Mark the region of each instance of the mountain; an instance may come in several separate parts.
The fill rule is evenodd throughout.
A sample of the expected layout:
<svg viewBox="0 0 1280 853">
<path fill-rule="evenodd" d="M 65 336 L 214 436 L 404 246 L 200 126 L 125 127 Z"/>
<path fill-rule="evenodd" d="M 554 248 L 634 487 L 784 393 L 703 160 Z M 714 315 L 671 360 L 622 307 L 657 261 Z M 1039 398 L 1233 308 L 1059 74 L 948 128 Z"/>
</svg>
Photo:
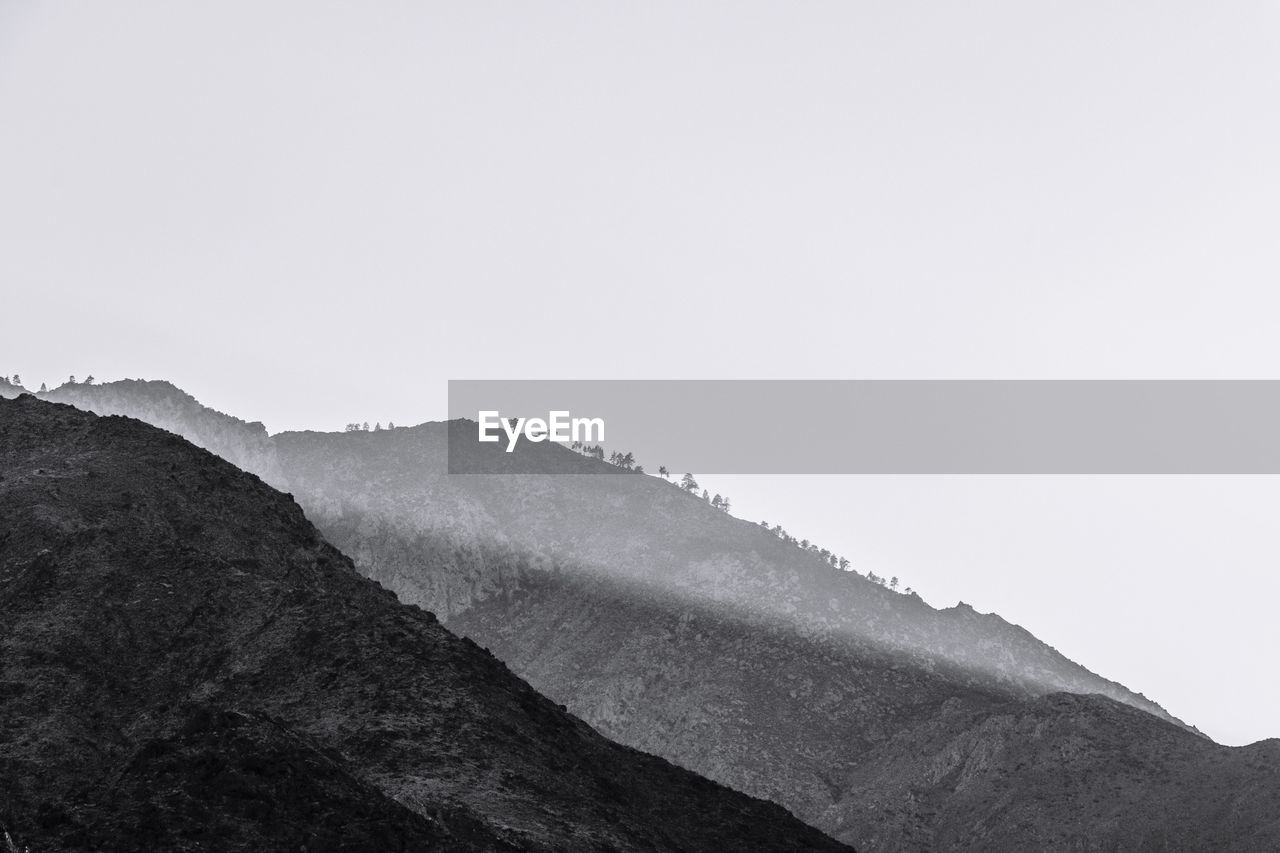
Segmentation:
<svg viewBox="0 0 1280 853">
<path fill-rule="evenodd" d="M 963 605 L 938 611 L 914 595 L 893 592 L 856 573 L 837 571 L 818 557 L 781 540 L 758 525 L 734 518 L 663 479 L 630 473 L 550 444 L 530 444 L 509 455 L 496 446 L 461 440 L 475 435 L 474 422 L 458 421 L 371 433 L 283 433 L 274 437 L 283 480 L 322 529 L 331 529 L 363 570 L 409 600 L 451 617 L 508 585 L 509 557 L 425 576 L 411 546 L 417 535 L 540 555 L 544 565 L 563 564 L 676 592 L 687 598 L 785 620 L 803 633 L 833 634 L 907 655 L 922 667 L 956 666 L 995 686 L 1037 694 L 1058 691 L 1100 693 L 1178 723 L 1159 705 L 1070 661 L 1020 627 Z M 471 454 L 459 467 L 485 474 L 445 475 L 447 452 Z M 522 454 L 534 459 L 525 467 L 562 474 L 505 474 Z"/>
<path fill-rule="evenodd" d="M 898 853 L 949 850 L 1018 851 L 1254 851 L 1280 848 L 1280 740 L 1237 749 L 1220 746 L 1190 731 L 1103 696 L 1056 693 L 1033 697 L 993 688 L 959 670 L 926 670 L 899 655 L 829 637 L 800 637 L 784 625 L 618 584 L 551 572 L 526 578 L 520 591 L 482 601 L 450 621 L 450 628 L 483 643 L 547 696 L 564 703 L 608 737 L 678 759 L 691 769 L 780 803 L 838 839 L 856 839 L 860 849 Z"/>
<path fill-rule="evenodd" d="M 186 438 L 193 443 L 218 455 L 244 470 L 253 472 L 270 484 L 277 485 L 283 480 L 275 463 L 275 452 L 265 426 L 260 422 L 247 422 L 204 406 L 193 397 L 166 381 L 128 379 L 102 384 L 68 383 L 38 394 L 40 399 L 74 405 L 101 415 L 123 415 L 133 417 Z"/>
<path fill-rule="evenodd" d="M 288 496 L 177 436 L 128 418 L 102 417 L 25 396 L 0 403 L 0 820 L 18 843 L 32 849 L 187 850 L 847 850 L 773 805 L 724 788 L 655 757 L 612 743 L 522 682 L 494 657 L 355 572 L 351 562 L 326 542 Z"/>
<path fill-rule="evenodd" d="M 1214 744 L 1146 698 L 1077 665 L 1014 624 L 964 605 L 940 610 L 825 563 L 755 525 L 734 518 L 659 478 L 629 473 L 550 444 L 524 444 L 512 455 L 455 439 L 475 425 L 456 422 L 373 432 L 280 434 L 272 437 L 274 471 L 328 538 L 352 556 L 358 569 L 411 602 L 438 611 L 450 627 L 488 647 L 534 686 L 615 740 L 656 754 L 740 790 L 781 803 L 814 826 L 871 851 L 1280 850 L 1275 806 L 1280 779 L 1274 740 L 1235 750 Z M 446 453 L 469 453 L 465 468 L 487 474 L 446 475 Z M 79 405 L 98 406 L 93 388 L 78 387 Z M 512 456 L 535 455 L 522 467 Z"/>
</svg>

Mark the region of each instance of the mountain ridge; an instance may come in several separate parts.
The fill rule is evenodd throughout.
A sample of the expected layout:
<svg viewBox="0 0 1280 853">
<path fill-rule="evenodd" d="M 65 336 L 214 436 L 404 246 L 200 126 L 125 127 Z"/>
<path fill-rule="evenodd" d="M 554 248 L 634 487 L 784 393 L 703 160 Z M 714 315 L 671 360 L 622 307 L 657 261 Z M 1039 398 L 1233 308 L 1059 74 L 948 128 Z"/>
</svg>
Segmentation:
<svg viewBox="0 0 1280 853">
<path fill-rule="evenodd" d="M 646 754 L 614 744 L 519 680 L 496 658 L 356 572 L 352 563 L 319 534 L 293 499 L 180 437 L 129 418 L 103 417 L 26 396 L 0 402 L 0 759 L 6 829 L 34 849 L 210 849 L 247 850 L 427 849 L 490 850 L 719 850 L 726 843 L 776 850 L 848 850 L 796 820 L 775 804 L 753 799 Z"/>
<path fill-rule="evenodd" d="M 365 433 L 280 433 L 271 437 L 277 469 L 312 520 L 368 574 L 408 601 L 437 609 L 450 628 L 493 650 L 522 677 L 608 735 L 760 797 L 780 802 L 813 825 L 875 853 L 936 850 L 943 842 L 1000 851 L 1260 849 L 1237 841 L 1246 835 L 1280 847 L 1280 829 L 1270 817 L 1280 783 L 1270 740 L 1241 752 L 1214 744 L 1144 698 L 1073 663 L 1020 626 L 961 604 L 943 610 L 812 560 L 750 522 L 734 519 L 671 485 L 546 445 L 536 452 L 566 457 L 579 472 L 617 476 L 443 475 L 449 422 Z M 1111 697 L 1075 705 L 1059 703 L 1062 685 Z M 1147 750 L 1136 764 L 1124 757 L 1122 734 Z M 1065 781 L 1037 771 L 1047 756 L 1062 763 Z M 1119 694 L 1140 710 L 1121 716 L 1106 710 Z M 1216 789 L 1240 784 L 1249 788 L 1224 805 Z M 1093 789 L 1110 786 L 1120 793 L 1111 800 L 1095 799 Z M 1055 796 L 1070 808 L 1055 812 L 1048 804 Z M 494 470 L 509 470 L 509 459 L 495 457 Z"/>
</svg>

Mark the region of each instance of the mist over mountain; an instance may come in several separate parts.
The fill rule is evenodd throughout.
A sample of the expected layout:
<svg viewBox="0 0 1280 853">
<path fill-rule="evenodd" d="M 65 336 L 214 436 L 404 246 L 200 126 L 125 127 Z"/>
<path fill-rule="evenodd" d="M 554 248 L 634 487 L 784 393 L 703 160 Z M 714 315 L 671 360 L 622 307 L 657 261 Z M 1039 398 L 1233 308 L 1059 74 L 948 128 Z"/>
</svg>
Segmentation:
<svg viewBox="0 0 1280 853">
<path fill-rule="evenodd" d="M 257 460 L 273 483 L 294 493 L 310 519 L 369 576 L 491 649 L 529 682 L 613 739 L 656 754 L 748 793 L 778 801 L 813 825 L 868 850 L 1254 850 L 1280 848 L 1280 771 L 1275 740 L 1231 750 L 1203 738 L 1151 701 L 1068 660 L 1018 626 L 964 606 L 940 610 L 825 563 L 657 478 L 628 473 L 551 445 L 522 445 L 537 461 L 578 475 L 444 475 L 448 430 L 474 430 L 474 424 L 455 422 L 372 432 L 282 434 L 269 438 L 265 456 L 258 438 L 226 452 Z M 170 413 L 168 403 L 127 389 L 80 385 L 56 390 L 77 405 L 150 418 Z M 508 471 L 511 457 L 475 444 L 471 470 Z M 201 427 L 209 441 L 242 433 Z"/>
<path fill-rule="evenodd" d="M 40 398 L 52 402 L 68 403 L 102 415 L 128 415 L 179 435 L 273 484 L 279 482 L 280 476 L 275 464 L 275 449 L 262 422 L 247 422 L 204 406 L 193 397 L 167 381 L 126 379 L 102 384 L 68 382 L 50 390 L 37 392 Z M 0 397 L 15 397 L 28 390 L 10 383 L 0 386 Z"/>
<path fill-rule="evenodd" d="M 193 850 L 846 850 L 773 805 L 726 789 L 654 757 L 611 743 L 529 687 L 492 656 L 354 571 L 350 561 L 326 542 L 287 495 L 176 436 L 128 418 L 104 418 L 26 397 L 0 402 L 0 762 L 5 829 L 30 849 Z"/>
</svg>

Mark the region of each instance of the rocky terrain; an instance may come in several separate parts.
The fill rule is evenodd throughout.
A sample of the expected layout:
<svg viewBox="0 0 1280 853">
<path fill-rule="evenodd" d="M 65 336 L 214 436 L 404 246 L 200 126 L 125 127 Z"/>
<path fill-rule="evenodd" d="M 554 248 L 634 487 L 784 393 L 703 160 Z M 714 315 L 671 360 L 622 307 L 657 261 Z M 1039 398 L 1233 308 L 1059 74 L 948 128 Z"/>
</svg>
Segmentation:
<svg viewBox="0 0 1280 853">
<path fill-rule="evenodd" d="M 407 600 L 438 611 L 451 628 L 488 647 L 530 683 L 609 736 L 744 791 L 782 803 L 808 822 L 867 851 L 1280 850 L 1276 803 L 1280 772 L 1275 740 L 1236 750 L 1215 745 L 1144 696 L 1084 669 L 1014 624 L 963 605 L 941 610 L 831 566 L 655 477 L 638 476 L 550 445 L 521 445 L 535 459 L 523 469 L 507 455 L 449 440 L 450 433 L 474 428 L 455 422 L 376 432 L 280 434 L 271 438 L 271 470 L 328 538 L 353 557 L 357 568 Z M 448 452 L 476 453 L 464 467 L 488 474 L 446 475 Z M 76 405 L 98 407 L 97 390 L 80 386 Z M 557 469 L 577 476 L 520 473 Z"/>
<path fill-rule="evenodd" d="M 26 396 L 0 404 L 0 820 L 19 845 L 47 850 L 847 850 L 772 804 L 747 797 L 646 754 L 612 743 L 519 680 L 496 658 L 355 572 L 350 561 L 325 541 L 288 496 L 172 434 L 127 418 L 95 416 Z"/>
<path fill-rule="evenodd" d="M 481 641 L 548 696 L 569 706 L 604 734 L 658 754 L 678 755 L 684 766 L 784 804 L 836 838 L 856 839 L 859 849 L 882 851 L 1176 851 L 1280 849 L 1280 740 L 1232 749 L 1109 698 L 1058 693 L 1035 697 L 992 687 L 960 669 L 924 670 L 898 655 L 829 637 L 803 636 L 752 614 L 735 615 L 602 580 L 587 581 L 566 573 L 549 573 L 508 597 L 488 599 L 454 618 L 449 627 Z"/>
<path fill-rule="evenodd" d="M 360 569 L 409 600 L 449 617 L 496 593 L 513 589 L 513 566 L 568 566 L 581 573 L 633 580 L 699 602 L 786 621 L 802 634 L 830 634 L 906 656 L 922 667 L 959 667 L 991 685 L 1036 694 L 1058 691 L 1103 694 L 1178 723 L 1158 704 L 1067 659 L 1023 629 L 993 614 L 979 614 L 965 604 L 939 611 L 914 595 L 893 592 L 854 572 L 841 572 L 754 524 L 731 516 L 660 478 L 629 473 L 549 444 L 526 444 L 513 454 L 472 441 L 474 423 L 458 421 L 373 433 L 285 433 L 275 436 L 277 465 L 286 488 L 296 494 L 311 518 L 355 559 Z M 462 467 L 485 474 L 445 475 L 449 452 L 472 454 Z M 533 458 L 523 465 L 536 470 L 561 469 L 562 475 L 498 473 L 520 463 L 521 453 Z M 434 559 L 435 570 L 425 574 L 420 568 L 440 543 L 450 543 L 451 559 Z"/>
<path fill-rule="evenodd" d="M 853 572 L 840 572 L 753 524 L 727 515 L 660 478 L 628 473 L 554 445 L 524 443 L 515 455 L 472 441 L 474 423 L 457 421 L 374 432 L 295 432 L 268 437 L 264 428 L 208 409 L 167 382 L 126 380 L 102 384 L 66 384 L 41 396 L 101 414 L 127 414 L 176 433 L 295 495 L 309 516 L 368 575 L 446 620 L 488 597 L 518 588 L 521 571 L 563 566 L 676 591 L 693 600 L 749 610 L 788 621 L 803 633 L 835 633 L 911 656 L 920 666 L 958 665 L 996 685 L 1038 694 L 1056 691 L 1103 694 L 1173 721 L 1160 705 L 1069 660 L 1020 627 L 963 605 L 938 611 L 915 596 L 890 591 Z M 461 468 L 489 474 L 446 475 L 450 451 Z M 559 471 L 561 475 L 511 473 L 515 470 Z"/>
</svg>

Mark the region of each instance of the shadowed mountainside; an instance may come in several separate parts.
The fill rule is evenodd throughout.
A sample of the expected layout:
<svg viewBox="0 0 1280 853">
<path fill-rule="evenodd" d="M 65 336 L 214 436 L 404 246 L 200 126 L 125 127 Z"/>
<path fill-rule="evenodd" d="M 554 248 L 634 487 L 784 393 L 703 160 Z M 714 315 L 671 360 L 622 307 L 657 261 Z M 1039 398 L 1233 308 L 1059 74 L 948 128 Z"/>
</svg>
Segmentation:
<svg viewBox="0 0 1280 853">
<path fill-rule="evenodd" d="M 275 470 L 327 537 L 352 556 L 358 568 L 407 600 L 438 610 L 453 628 L 489 647 L 534 685 L 607 734 L 743 790 L 785 804 L 810 823 L 877 852 L 953 849 L 1077 851 L 1134 850 L 1172 851 L 1280 849 L 1274 809 L 1280 777 L 1274 740 L 1235 750 L 1218 746 L 1183 727 L 1153 702 L 1080 667 L 1014 624 L 963 605 L 943 610 L 826 565 L 747 522 L 733 518 L 660 479 L 629 473 L 551 445 L 522 444 L 540 471 L 552 467 L 583 476 L 511 474 L 513 459 L 490 446 L 454 444 L 454 452 L 475 452 L 467 467 L 507 474 L 444 476 L 448 430 L 474 430 L 465 421 L 377 432 L 280 434 L 272 438 Z M 94 406 L 91 389 L 79 404 Z M 1142 710 L 1133 713 L 1103 696 Z"/>
<path fill-rule="evenodd" d="M 105 418 L 23 397 L 0 401 L 0 775 L 6 828 L 31 849 L 194 850 L 828 850 L 845 849 L 771 804 L 749 798 L 645 754 L 611 743 L 522 682 L 495 658 L 355 572 L 350 561 L 324 541 L 292 500 L 224 461 L 172 435 L 127 418 Z"/>
</svg>

